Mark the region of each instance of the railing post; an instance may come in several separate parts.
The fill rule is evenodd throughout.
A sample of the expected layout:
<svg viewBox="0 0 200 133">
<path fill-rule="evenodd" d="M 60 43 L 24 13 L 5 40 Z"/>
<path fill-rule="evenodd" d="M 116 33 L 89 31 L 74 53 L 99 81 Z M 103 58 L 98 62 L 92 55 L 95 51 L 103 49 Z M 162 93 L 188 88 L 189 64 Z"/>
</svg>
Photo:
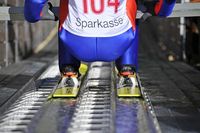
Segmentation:
<svg viewBox="0 0 200 133">
<path fill-rule="evenodd" d="M 181 60 L 186 62 L 187 58 L 186 53 L 186 26 L 185 17 L 180 17 L 180 37 L 181 41 L 180 39 L 181 43 L 181 49 L 180 58 Z M 181 0 L 181 2 L 182 4 L 186 2 L 189 2 L 189 0 Z"/>
<path fill-rule="evenodd" d="M 14 56 L 15 56 L 14 59 L 16 64 L 19 60 L 19 55 L 18 51 L 19 47 L 19 27 L 18 29 L 19 24 L 16 20 L 15 24 L 15 28 L 14 26 L 15 30 L 15 42 L 14 40 L 15 45 L 14 52 L 15 53 Z M 19 4 L 19 0 L 16 0 L 16 5 L 18 8 Z"/>
<path fill-rule="evenodd" d="M 182 17 L 180 19 L 180 37 L 181 41 L 180 39 L 181 43 L 181 59 L 182 61 L 186 61 L 186 51 L 185 46 L 186 48 L 185 44 L 186 46 L 186 32 L 185 19 L 186 18 Z"/>
<path fill-rule="evenodd" d="M 5 39 L 4 43 L 5 47 L 5 56 L 4 54 L 5 57 L 4 58 L 5 66 L 8 66 L 8 54 L 9 50 L 8 52 L 9 43 L 8 32 L 8 21 L 5 21 Z M 4 0 L 5 5 L 7 5 L 7 0 Z"/>
</svg>

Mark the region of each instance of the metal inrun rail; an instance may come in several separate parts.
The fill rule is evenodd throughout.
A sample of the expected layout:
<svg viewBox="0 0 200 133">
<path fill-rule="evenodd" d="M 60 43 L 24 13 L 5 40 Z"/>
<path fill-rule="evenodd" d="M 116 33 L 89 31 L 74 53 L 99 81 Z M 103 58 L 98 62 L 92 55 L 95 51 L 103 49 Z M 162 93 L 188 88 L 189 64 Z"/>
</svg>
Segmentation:
<svg viewBox="0 0 200 133">
<path fill-rule="evenodd" d="M 39 87 L 37 91 L 33 90 L 23 94 L 16 102 L 11 105 L 11 106 L 5 113 L 1 115 L 0 120 L 0 132 L 3 133 L 11 133 L 9 132 L 18 133 L 25 132 L 27 129 L 28 125 L 46 100 L 48 96 L 51 92 L 56 86 L 59 79 L 58 74 L 59 74 L 58 69 L 57 63 L 54 64 L 54 65 L 47 69 L 45 73 L 37 80 L 45 80 Z"/>
<path fill-rule="evenodd" d="M 79 132 L 83 133 L 90 132 L 96 132 L 109 133 L 114 132 L 114 119 L 113 117 L 114 113 L 112 104 L 114 105 L 115 100 L 114 97 L 113 89 L 113 85 L 111 77 L 112 68 L 110 63 L 95 62 L 97 63 L 92 63 L 86 79 L 87 82 L 84 87 L 75 110 L 74 117 L 73 115 L 72 121 L 68 129 L 68 132 L 75 133 Z"/>
<path fill-rule="evenodd" d="M 111 77 L 112 68 L 110 63 L 95 62 L 91 64 L 90 69 L 84 82 L 81 91 L 80 96 L 77 101 L 78 101 L 71 121 L 68 127 L 67 132 L 100 132 L 107 133 L 114 132 L 114 106 L 115 101 L 113 89 L 113 85 Z M 30 130 L 33 119 L 38 115 L 38 112 L 44 107 L 42 107 L 47 100 L 48 95 L 55 89 L 59 80 L 59 71 L 57 63 L 54 63 L 54 65 L 47 69 L 41 77 L 37 80 L 41 82 L 37 90 L 33 90 L 26 93 L 21 96 L 0 118 L 0 133 L 8 133 L 10 132 L 15 133 L 29 132 Z"/>
<path fill-rule="evenodd" d="M 75 99 L 56 99 L 46 100 L 49 95 L 56 87 L 60 78 L 58 66 L 57 62 L 56 62 L 44 72 L 37 81 L 39 82 L 36 90 L 29 91 L 21 96 L 0 118 L 0 133 L 22 133 L 26 132 L 39 133 L 63 132 L 76 133 L 103 133 L 126 132 L 131 132 L 136 131 L 139 133 L 149 133 L 153 130 L 159 132 L 159 126 L 154 115 L 154 111 L 147 95 L 144 91 L 143 95 L 147 105 L 143 105 L 143 99 L 123 98 L 122 99 L 115 97 L 115 84 L 116 76 L 113 63 L 95 62 L 91 64 L 82 84 L 80 91 L 79 97 Z M 150 112 L 151 116 L 146 111 L 146 107 L 148 107 L 148 111 Z M 157 129 L 155 130 L 152 126 L 156 126 Z M 138 80 L 140 87 L 141 87 L 140 81 Z M 151 123 L 152 127 L 148 124 Z"/>
</svg>

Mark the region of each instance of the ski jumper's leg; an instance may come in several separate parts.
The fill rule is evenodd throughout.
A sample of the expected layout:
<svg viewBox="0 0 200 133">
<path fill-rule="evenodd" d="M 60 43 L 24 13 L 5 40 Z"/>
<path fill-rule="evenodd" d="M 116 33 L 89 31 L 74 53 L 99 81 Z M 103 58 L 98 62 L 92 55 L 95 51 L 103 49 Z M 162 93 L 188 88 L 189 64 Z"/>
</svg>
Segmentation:
<svg viewBox="0 0 200 133">
<path fill-rule="evenodd" d="M 72 65 L 78 67 L 80 64 L 80 60 L 83 61 L 89 62 L 96 61 L 113 61 L 121 57 L 118 61 L 118 64 L 130 64 L 136 66 L 137 64 L 137 45 L 138 37 L 135 35 L 137 30 L 135 31 L 134 32 L 132 28 L 126 32 L 117 36 L 109 37 L 84 37 L 75 35 L 62 28 L 59 32 L 59 61 L 60 67 L 67 64 Z"/>
<path fill-rule="evenodd" d="M 155 15 L 162 17 L 164 17 L 169 16 L 172 12 L 176 2 L 176 0 L 160 0 L 155 4 L 154 11 Z"/>
<path fill-rule="evenodd" d="M 59 37 L 59 65 L 60 71 L 65 67 L 68 65 L 70 65 L 74 67 L 76 71 L 77 69 L 78 71 L 78 69 L 80 66 L 80 61 L 77 59 L 72 55 L 71 56 L 71 52 L 70 50 L 67 46 L 65 40 L 64 40 Z M 71 39 L 69 38 L 65 37 L 67 38 L 65 39 Z"/>
<path fill-rule="evenodd" d="M 62 70 L 62 69 L 68 65 L 70 65 L 74 67 L 75 69 L 75 71 L 76 69 L 77 71 L 80 66 L 80 60 L 76 59 L 71 53 L 71 51 L 67 45 L 67 41 L 70 40 L 71 40 L 64 31 L 65 31 L 63 27 L 64 22 L 68 15 L 68 0 L 60 0 L 60 6 L 59 11 L 60 9 L 59 20 L 59 29 L 58 33 L 59 39 L 58 37 L 59 49 L 59 68 L 61 72 Z"/>
<path fill-rule="evenodd" d="M 131 42 L 130 46 L 122 56 L 119 56 L 121 57 L 117 59 L 115 63 L 116 63 L 116 66 L 119 71 L 121 70 L 119 69 L 121 69 L 123 65 L 129 65 L 135 67 L 135 68 L 137 72 L 138 66 L 138 28 L 137 26 L 134 32 L 135 32 L 135 37 Z"/>
<path fill-rule="evenodd" d="M 48 0 L 25 0 L 24 10 L 24 14 L 25 18 L 28 22 L 32 22 L 33 23 L 39 21 L 42 14 L 42 10 L 45 4 Z"/>
</svg>

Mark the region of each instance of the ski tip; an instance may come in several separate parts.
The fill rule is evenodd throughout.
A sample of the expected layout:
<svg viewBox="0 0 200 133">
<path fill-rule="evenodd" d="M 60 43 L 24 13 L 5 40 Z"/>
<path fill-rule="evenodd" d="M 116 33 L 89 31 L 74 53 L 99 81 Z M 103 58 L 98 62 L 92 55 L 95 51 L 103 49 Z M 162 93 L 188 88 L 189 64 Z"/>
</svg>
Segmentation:
<svg viewBox="0 0 200 133">
<path fill-rule="evenodd" d="M 47 101 L 52 99 L 53 98 L 53 94 L 50 94 L 49 96 L 48 94 Z"/>
<path fill-rule="evenodd" d="M 117 96 L 120 97 L 142 97 L 142 95 L 139 87 L 129 88 L 131 87 L 124 87 L 122 88 L 118 88 L 117 91 Z"/>
<path fill-rule="evenodd" d="M 79 71 L 81 75 L 85 75 L 88 69 L 88 66 L 86 64 L 82 63 L 81 64 L 80 68 L 79 66 Z"/>
</svg>

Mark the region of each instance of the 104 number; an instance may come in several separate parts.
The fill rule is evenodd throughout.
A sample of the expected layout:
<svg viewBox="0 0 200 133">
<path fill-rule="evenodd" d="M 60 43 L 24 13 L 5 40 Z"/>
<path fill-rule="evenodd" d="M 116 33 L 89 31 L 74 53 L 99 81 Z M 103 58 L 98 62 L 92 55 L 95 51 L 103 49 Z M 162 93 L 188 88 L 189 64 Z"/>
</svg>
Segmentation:
<svg viewBox="0 0 200 133">
<path fill-rule="evenodd" d="M 83 0 L 83 3 L 84 13 L 86 13 L 87 15 L 88 11 L 88 7 L 90 6 L 91 11 L 96 14 L 100 14 L 100 13 L 104 12 L 105 6 L 104 1 L 105 3 L 105 0 Z M 118 8 L 120 4 L 119 0 L 106 0 L 107 2 L 107 6 L 110 7 L 114 7 L 114 13 L 117 13 L 118 12 Z M 100 7 L 97 9 L 96 5 L 95 7 L 95 2 L 100 2 Z M 90 3 L 87 1 L 91 1 L 90 2 L 91 5 L 87 4 Z"/>
</svg>

